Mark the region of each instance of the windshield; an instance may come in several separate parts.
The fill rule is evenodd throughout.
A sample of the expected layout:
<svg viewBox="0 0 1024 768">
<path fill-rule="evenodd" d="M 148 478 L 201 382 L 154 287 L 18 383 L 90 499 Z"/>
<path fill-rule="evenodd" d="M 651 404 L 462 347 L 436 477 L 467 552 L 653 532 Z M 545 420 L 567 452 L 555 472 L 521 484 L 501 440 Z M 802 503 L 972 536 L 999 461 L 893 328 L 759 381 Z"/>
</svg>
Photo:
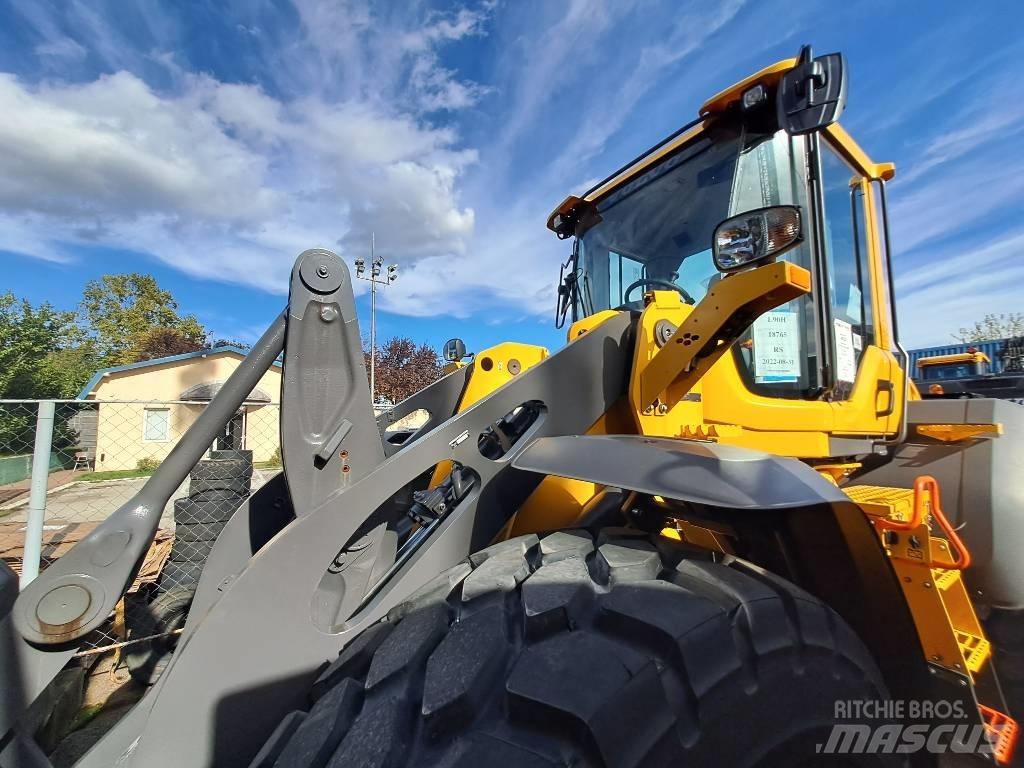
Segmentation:
<svg viewBox="0 0 1024 768">
<path fill-rule="evenodd" d="M 715 227 L 730 216 L 762 207 L 789 204 L 806 208 L 805 141 L 780 131 L 774 134 L 743 134 L 725 127 L 713 128 L 672 157 L 606 197 L 581 222 L 577 244 L 578 289 L 575 309 L 577 318 L 606 309 L 642 309 L 643 294 L 652 289 L 677 290 L 688 303 L 698 303 L 721 276 L 711 258 L 711 243 Z M 810 397 L 818 385 L 816 326 L 812 301 L 807 295 L 764 314 L 739 339 L 735 349 L 741 371 L 751 389 L 779 396 Z M 806 241 L 780 258 L 810 269 L 810 245 Z"/>
<path fill-rule="evenodd" d="M 643 293 L 652 289 L 678 290 L 689 304 L 699 302 L 711 283 L 721 278 L 710 255 L 714 227 L 733 214 L 769 205 L 800 204 L 801 185 L 794 183 L 794 147 L 803 147 L 784 134 L 748 136 L 746 141 L 737 133 L 719 129 L 716 135 L 704 135 L 670 159 L 613 193 L 598 204 L 577 244 L 581 285 L 576 316 L 585 316 L 604 309 L 626 308 L 641 309 Z"/>
<path fill-rule="evenodd" d="M 985 374 L 985 363 L 961 362 L 959 363 L 936 364 L 922 367 L 922 380 L 948 380 L 966 378 Z"/>
</svg>

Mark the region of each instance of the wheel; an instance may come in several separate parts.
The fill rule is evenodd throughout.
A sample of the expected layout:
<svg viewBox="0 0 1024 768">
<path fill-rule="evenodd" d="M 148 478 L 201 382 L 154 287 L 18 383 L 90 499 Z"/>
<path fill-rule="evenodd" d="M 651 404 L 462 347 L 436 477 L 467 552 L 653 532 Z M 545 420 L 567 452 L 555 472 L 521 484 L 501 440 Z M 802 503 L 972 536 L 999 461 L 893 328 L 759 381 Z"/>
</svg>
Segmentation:
<svg viewBox="0 0 1024 768">
<path fill-rule="evenodd" d="M 172 545 L 170 556 L 170 562 L 183 563 L 204 564 L 208 558 L 215 542 L 211 540 L 199 541 L 183 541 L 176 538 Z"/>
<path fill-rule="evenodd" d="M 196 477 L 192 475 L 189 482 L 189 495 L 193 496 L 201 492 L 222 490 L 240 494 L 249 494 L 251 482 L 251 476 L 213 477 Z"/>
<path fill-rule="evenodd" d="M 222 526 L 228 521 L 245 498 L 237 494 L 216 491 L 224 496 L 220 498 L 202 497 L 198 499 L 188 498 L 176 499 L 174 503 L 174 517 L 176 526 L 181 525 L 205 525 L 218 524 Z"/>
<path fill-rule="evenodd" d="M 191 480 L 204 479 L 214 479 L 251 478 L 253 467 L 251 462 L 243 459 L 217 459 L 213 460 L 204 460 L 197 463 L 190 473 Z"/>
<path fill-rule="evenodd" d="M 835 613 L 793 585 L 740 560 L 686 559 L 664 539 L 651 540 L 620 529 L 601 531 L 596 541 L 581 531 L 522 537 L 490 547 L 436 578 L 405 603 L 351 641 L 312 685 L 309 710 L 288 713 L 251 764 L 251 768 L 343 766 L 531 767 L 734 766 L 796 765 L 815 758 L 815 746 L 828 740 L 837 701 L 888 698 L 878 670 L 862 643 Z M 878 765 L 888 757 L 846 755 L 852 765 Z"/>
<path fill-rule="evenodd" d="M 229 449 L 218 449 L 211 451 L 210 455 L 213 460 L 235 459 L 244 461 L 251 466 L 253 459 L 253 450 Z"/>
<path fill-rule="evenodd" d="M 128 646 L 125 653 L 125 662 L 133 679 L 145 685 L 152 685 L 166 666 L 177 642 L 177 635 L 165 635 L 183 627 L 195 593 L 194 588 L 178 587 L 171 588 L 161 594 L 151 604 L 134 606 L 135 610 L 129 611 L 125 619 L 129 626 L 128 640 L 156 635 L 166 636 Z"/>
<path fill-rule="evenodd" d="M 180 542 L 212 542 L 218 537 L 225 527 L 225 523 L 220 522 L 205 524 L 177 523 L 174 530 L 175 536 L 175 543 Z"/>
<path fill-rule="evenodd" d="M 248 496 L 248 492 L 239 492 L 231 490 L 218 489 L 210 490 L 196 491 L 188 495 L 188 498 L 199 503 L 212 502 L 216 502 L 220 504 L 227 502 L 233 502 L 237 505 Z"/>
<path fill-rule="evenodd" d="M 178 586 L 193 588 L 198 584 L 205 562 L 179 562 L 172 560 L 168 560 L 161 572 L 159 583 L 163 589 L 168 590 Z"/>
</svg>

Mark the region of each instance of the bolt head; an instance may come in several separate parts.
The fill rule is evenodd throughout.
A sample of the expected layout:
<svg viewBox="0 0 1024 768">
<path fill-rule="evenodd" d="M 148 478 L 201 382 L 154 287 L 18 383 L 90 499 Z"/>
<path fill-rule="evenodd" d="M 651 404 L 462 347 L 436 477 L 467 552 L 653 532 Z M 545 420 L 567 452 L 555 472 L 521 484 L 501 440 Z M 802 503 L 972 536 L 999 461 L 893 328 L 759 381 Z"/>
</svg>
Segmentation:
<svg viewBox="0 0 1024 768">
<path fill-rule="evenodd" d="M 326 278 L 330 276 L 330 272 L 326 264 L 320 264 L 316 269 L 316 275 L 322 278 Z"/>
<path fill-rule="evenodd" d="M 322 307 L 319 314 L 322 321 L 330 323 L 334 321 L 338 316 L 338 311 L 334 306 L 331 305 Z"/>
</svg>

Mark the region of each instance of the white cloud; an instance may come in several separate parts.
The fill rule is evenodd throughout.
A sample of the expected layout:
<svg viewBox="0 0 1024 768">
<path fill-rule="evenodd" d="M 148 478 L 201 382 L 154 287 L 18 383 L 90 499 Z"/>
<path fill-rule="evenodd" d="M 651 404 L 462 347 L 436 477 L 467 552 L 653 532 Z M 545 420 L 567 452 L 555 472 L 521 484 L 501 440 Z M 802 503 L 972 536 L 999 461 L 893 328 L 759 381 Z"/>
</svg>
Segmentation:
<svg viewBox="0 0 1024 768">
<path fill-rule="evenodd" d="M 947 249 L 934 253 L 926 262 L 917 264 L 916 268 L 896 277 L 897 306 L 903 343 L 909 348 L 953 343 L 952 333 L 963 327 L 970 327 L 986 313 L 1020 312 L 1024 277 L 1024 231 L 1018 230 L 988 243 L 981 243 L 963 250 Z"/>
<path fill-rule="evenodd" d="M 59 37 L 54 39 L 45 41 L 36 45 L 34 51 L 37 55 L 45 57 L 52 57 L 71 60 L 82 60 L 87 54 L 87 49 L 69 37 Z"/>
<path fill-rule="evenodd" d="M 566 4 L 538 3 L 525 12 L 514 2 L 435 12 L 422 3 L 391 4 L 357 0 L 295 0 L 287 4 L 239 3 L 226 8 L 228 36 L 253 60 L 220 77 L 196 72 L 172 5 L 153 11 L 129 30 L 83 0 L 69 0 L 60 13 L 42 3 L 16 2 L 41 68 L 32 78 L 0 74 L 0 248 L 65 261 L 78 243 L 108 245 L 154 256 L 192 275 L 284 293 L 293 257 L 307 247 L 326 246 L 348 257 L 365 254 L 372 231 L 380 254 L 401 264 L 401 279 L 380 298 L 385 309 L 402 314 L 485 318 L 488 323 L 551 314 L 558 267 L 570 250 L 543 227 L 549 210 L 582 179 L 601 177 L 666 127 L 694 116 L 701 97 L 767 62 L 765 52 L 813 22 L 786 9 L 784 29 L 762 34 L 779 10 L 736 1 L 690 0 L 683 4 L 634 0 L 571 0 Z M 979 225 L 1012 208 L 1024 193 L 1024 166 L 1019 153 L 1005 152 L 993 163 L 992 136 L 1004 136 L 1021 124 L 1014 108 L 994 111 L 980 100 L 915 134 L 916 169 L 901 175 L 890 196 L 896 261 L 927 265 L 899 281 L 905 335 L 929 335 L 928 313 L 945 300 L 952 318 L 971 309 L 964 298 L 949 293 L 964 273 L 1001 302 L 1011 289 L 973 271 L 969 254 L 946 250 L 930 261 L 923 255 L 969 224 Z M 87 82 L 38 79 L 88 65 L 102 66 L 109 74 Z M 485 61 L 466 63 L 482 35 L 492 35 Z"/>
<path fill-rule="evenodd" d="M 132 74 L 121 72 L 81 85 L 54 83 L 30 86 L 9 75 L 0 75 L 0 110 L 10 118 L 0 123 L 0 206 L 9 249 L 45 258 L 67 251 L 62 244 L 93 240 L 150 254 L 192 274 L 285 292 L 290 261 L 305 247 L 365 247 L 372 229 L 393 249 L 410 258 L 460 251 L 473 226 L 473 210 L 459 206 L 455 186 L 461 171 L 476 158 L 473 152 L 457 149 L 454 130 L 425 126 L 409 115 L 391 114 L 366 103 L 325 103 L 315 96 L 283 103 L 254 86 L 222 83 L 207 76 L 187 78 L 180 93 L 170 96 L 157 93 Z M 35 243 L 13 224 L 27 218 L 38 226 Z"/>
</svg>

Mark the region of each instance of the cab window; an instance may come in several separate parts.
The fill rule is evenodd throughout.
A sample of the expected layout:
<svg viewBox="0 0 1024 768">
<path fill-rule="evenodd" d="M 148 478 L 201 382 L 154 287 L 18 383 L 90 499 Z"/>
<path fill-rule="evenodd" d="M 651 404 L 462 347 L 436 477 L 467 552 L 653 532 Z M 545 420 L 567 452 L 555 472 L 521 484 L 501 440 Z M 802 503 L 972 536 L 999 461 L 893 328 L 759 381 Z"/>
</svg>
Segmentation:
<svg viewBox="0 0 1024 768">
<path fill-rule="evenodd" d="M 824 216 L 824 247 L 828 280 L 830 327 L 826 331 L 832 350 L 833 367 L 833 399 L 846 399 L 852 389 L 859 363 L 867 346 L 874 343 L 875 337 L 866 229 L 863 179 L 833 148 L 823 141 L 820 146 Z"/>
</svg>

